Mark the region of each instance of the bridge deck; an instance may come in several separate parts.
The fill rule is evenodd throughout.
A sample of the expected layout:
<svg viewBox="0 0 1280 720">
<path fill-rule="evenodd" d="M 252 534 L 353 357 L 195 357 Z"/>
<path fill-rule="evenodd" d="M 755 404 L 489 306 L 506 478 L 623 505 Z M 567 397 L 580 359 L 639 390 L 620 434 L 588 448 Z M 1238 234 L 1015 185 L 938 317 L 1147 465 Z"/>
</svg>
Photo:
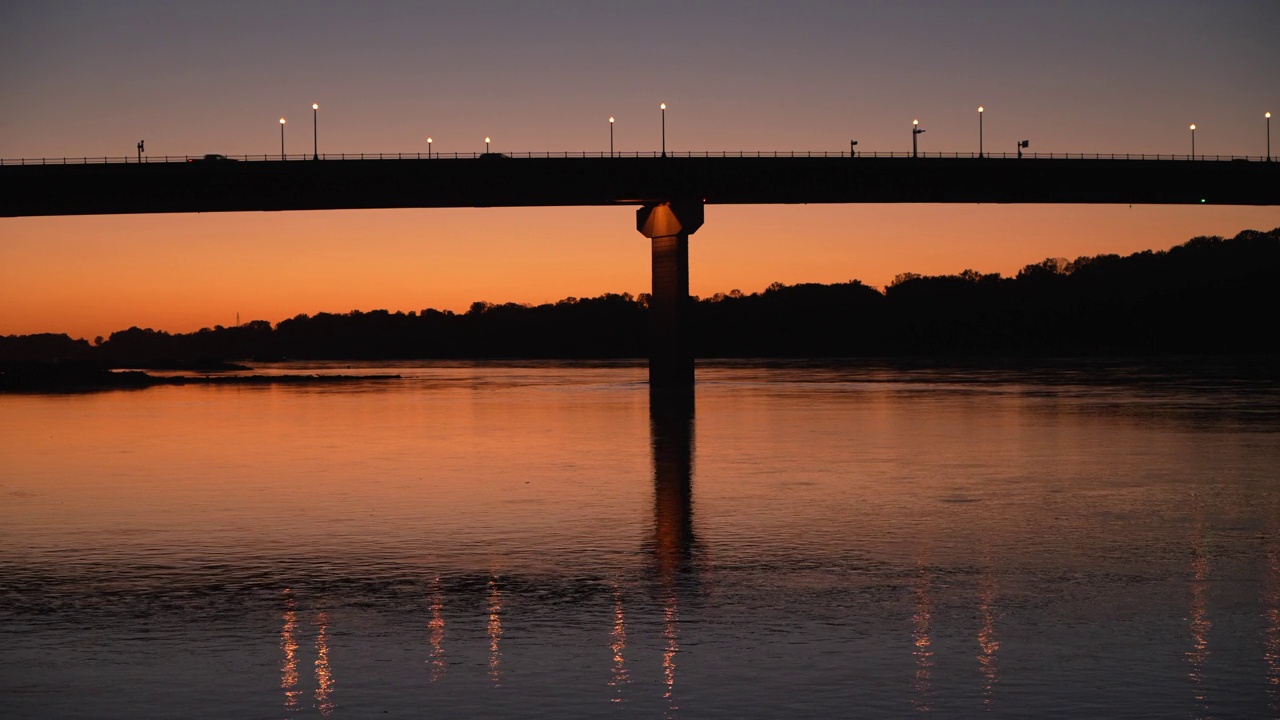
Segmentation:
<svg viewBox="0 0 1280 720">
<path fill-rule="evenodd" d="M 635 205 L 666 200 L 702 201 L 708 204 L 896 203 L 1086 203 L 1280 205 L 1280 162 L 1180 160 L 989 158 L 785 157 L 639 157 L 426 159 L 244 162 L 225 160 L 178 163 L 116 163 L 0 166 L 0 217 L 62 215 L 395 208 Z"/>
</svg>

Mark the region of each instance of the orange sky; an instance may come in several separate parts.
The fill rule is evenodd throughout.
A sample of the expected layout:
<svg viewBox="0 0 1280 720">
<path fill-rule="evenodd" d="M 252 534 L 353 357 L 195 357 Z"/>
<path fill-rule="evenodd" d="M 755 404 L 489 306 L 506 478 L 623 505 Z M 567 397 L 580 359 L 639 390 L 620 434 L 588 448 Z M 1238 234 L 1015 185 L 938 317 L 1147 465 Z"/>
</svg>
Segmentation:
<svg viewBox="0 0 1280 720">
<path fill-rule="evenodd" d="M 134 325 L 178 332 L 254 319 L 276 321 L 302 313 L 372 310 L 466 309 L 473 301 L 536 303 L 615 292 L 643 293 L 649 289 L 648 241 L 636 232 L 631 208 L 492 209 L 396 210 L 6 219 L 0 222 L 5 261 L 0 266 L 0 334 L 63 332 L 88 339 Z M 1233 235 L 1240 230 L 1280 228 L 1280 209 L 1227 207 L 946 205 L 810 205 L 806 206 L 709 206 L 706 225 L 691 238 L 691 292 L 704 296 L 733 289 L 755 292 L 774 282 L 839 282 L 855 279 L 882 287 L 899 272 L 952 273 L 967 269 L 1008 274 L 1041 259 L 1168 248 L 1199 234 Z"/>
<path fill-rule="evenodd" d="M 655 151 L 661 142 L 658 102 L 667 102 L 667 142 L 671 151 L 848 150 L 852 138 L 863 151 L 909 151 L 913 117 L 922 120 L 921 151 L 976 152 L 981 103 L 987 152 L 1009 152 L 1024 138 L 1036 153 L 1188 153 L 1193 121 L 1198 153 L 1261 156 L 1265 151 L 1264 110 L 1280 111 L 1279 5 L 1241 0 L 1027 3 L 1016 0 L 906 3 L 726 0 L 593 3 L 448 0 L 426 4 L 394 0 L 162 3 L 133 0 L 78 5 L 19 1 L 0 5 L 0 158 L 129 155 L 143 138 L 149 155 L 279 153 L 279 116 L 288 115 L 288 151 L 299 153 L 422 152 L 429 135 L 437 152 L 480 152 L 487 134 L 498 152 L 607 151 L 612 114 L 618 151 Z M 650 288 L 648 249 L 629 208 L 409 210 L 0 219 L 0 334 L 63 332 L 88 339 L 134 325 L 178 332 L 254 319 L 273 320 L 322 311 L 464 309 L 473 301 L 534 303 Z M 1075 206 L 847 206 L 708 207 L 706 224 L 691 240 L 691 290 L 698 295 L 784 283 L 860 280 L 881 287 L 897 273 L 1011 272 L 1045 258 L 1162 249 L 1198 235 L 1280 227 L 1278 208 Z M 311 102 L 320 102 L 318 136 L 312 137 Z"/>
</svg>

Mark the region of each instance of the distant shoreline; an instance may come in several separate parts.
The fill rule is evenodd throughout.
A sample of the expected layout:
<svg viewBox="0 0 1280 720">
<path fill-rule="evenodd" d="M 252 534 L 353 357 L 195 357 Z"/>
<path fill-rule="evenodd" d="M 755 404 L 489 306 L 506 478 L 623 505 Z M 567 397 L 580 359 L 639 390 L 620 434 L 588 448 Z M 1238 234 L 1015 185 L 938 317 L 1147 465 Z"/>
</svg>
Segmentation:
<svg viewBox="0 0 1280 720">
<path fill-rule="evenodd" d="M 26 363 L 19 365 L 0 366 L 0 394 L 13 393 L 76 393 L 150 388 L 160 386 L 209 385 L 299 385 L 328 384 L 399 379 L 399 374 L 341 375 L 300 374 L 270 375 L 211 374 L 199 375 L 157 376 L 141 370 L 114 370 L 100 366 L 75 363 Z M 244 366 L 235 366 L 234 370 L 250 370 Z"/>
<path fill-rule="evenodd" d="M 705 298 L 689 297 L 681 342 L 695 358 L 1068 357 L 1124 357 L 1280 355 L 1280 334 L 1271 329 L 1280 313 L 1280 227 L 1266 232 L 1242 231 L 1233 238 L 1198 237 L 1165 251 L 1076 258 L 1048 258 L 1007 277 L 968 270 L 947 276 L 901 275 L 882 290 L 859 283 L 775 285 L 749 295 L 735 290 Z M 475 302 L 465 314 L 431 309 L 307 314 L 273 323 L 263 320 L 178 334 L 135 326 L 89 342 L 55 334 L 0 336 L 0 363 L 51 361 L 94 363 L 103 368 L 211 371 L 239 369 L 233 362 L 551 359 L 607 360 L 650 357 L 654 343 L 649 295 L 607 294 L 593 298 L 570 298 L 537 306 Z"/>
</svg>

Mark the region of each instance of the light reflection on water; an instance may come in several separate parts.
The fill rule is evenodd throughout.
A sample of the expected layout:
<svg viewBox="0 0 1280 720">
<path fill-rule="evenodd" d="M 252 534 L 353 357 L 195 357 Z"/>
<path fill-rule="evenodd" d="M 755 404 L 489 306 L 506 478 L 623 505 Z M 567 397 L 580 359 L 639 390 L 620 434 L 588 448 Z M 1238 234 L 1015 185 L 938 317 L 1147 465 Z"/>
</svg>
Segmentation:
<svg viewBox="0 0 1280 720">
<path fill-rule="evenodd" d="M 315 644 L 316 649 L 315 672 L 316 687 L 315 694 L 315 702 L 316 708 L 322 716 L 328 717 L 332 714 L 335 704 L 333 697 L 335 681 L 329 659 L 328 629 L 329 625 L 327 613 L 323 611 L 319 613 L 316 621 L 318 628 Z"/>
<path fill-rule="evenodd" d="M 501 652 L 500 645 L 503 631 L 501 618 L 502 602 L 496 579 L 491 577 L 489 581 L 488 608 L 488 621 L 489 655 L 488 666 L 491 683 L 495 687 L 501 687 Z"/>
<path fill-rule="evenodd" d="M 443 598 L 440 587 L 440 580 L 437 576 L 432 583 L 430 599 L 431 613 L 431 618 L 429 622 L 430 634 L 430 649 L 428 662 L 430 667 L 430 679 L 432 683 L 438 682 L 444 677 L 448 667 L 444 646 L 446 624 L 443 615 Z"/>
<path fill-rule="evenodd" d="M 1265 659 L 1267 671 L 1268 694 L 1270 698 L 1270 707 L 1273 714 L 1280 718 L 1280 506 L 1272 507 L 1269 539 L 1267 546 L 1267 589 L 1264 604 L 1264 611 L 1266 618 L 1265 637 Z"/>
<path fill-rule="evenodd" d="M 299 645 L 296 638 L 297 622 L 296 604 L 288 588 L 285 588 L 285 605 L 286 609 L 282 617 L 283 621 L 280 643 L 284 658 L 281 668 L 281 687 L 285 692 L 285 706 L 286 714 L 291 714 L 296 710 L 301 692 L 297 687 L 299 682 L 297 653 Z"/>
<path fill-rule="evenodd" d="M 1193 646 L 1186 654 L 1190 667 L 1188 676 L 1192 686 L 1195 703 L 1194 713 L 1196 717 L 1208 717 L 1205 671 L 1210 656 L 1209 635 L 1213 623 L 1209 620 L 1208 593 L 1209 560 L 1205 557 L 1203 520 L 1197 518 L 1191 553 L 1191 566 L 1192 576 L 1189 627 Z"/>
<path fill-rule="evenodd" d="M 927 567 L 921 565 L 918 570 L 916 584 L 914 588 L 915 600 L 915 612 L 912 616 L 915 666 L 912 702 L 918 712 L 929 712 L 933 710 L 931 699 L 933 693 L 931 684 L 934 661 L 931 636 L 932 624 L 930 589 L 930 580 Z"/>
<path fill-rule="evenodd" d="M 996 628 L 997 596 L 997 586 L 989 559 L 984 558 L 980 583 L 979 613 L 981 621 L 981 626 L 977 634 L 979 653 L 977 657 L 982 677 L 981 693 L 983 709 L 988 712 L 994 708 L 996 684 L 999 680 L 999 668 L 998 655 L 1000 644 Z"/>
<path fill-rule="evenodd" d="M 943 716 L 1274 716 L 1280 708 L 1280 443 L 1280 391 L 1266 375 L 1096 364 L 1053 368 L 897 368 L 871 365 L 730 363 L 700 367 L 697 399 L 649 397 L 642 365 L 397 364 L 398 381 L 322 387 L 180 387 L 95 395 L 0 397 L 0 697 L 17 717 L 146 717 L 180 706 L 192 717 L 422 714 L 440 717 L 621 716 L 896 716 L 924 710 Z M 307 371 L 349 373 L 360 369 L 309 364 Z"/>
<path fill-rule="evenodd" d="M 611 698 L 612 702 L 619 703 L 624 701 L 623 687 L 629 683 L 629 675 L 626 665 L 625 655 L 627 639 L 625 613 L 620 590 L 616 584 L 613 589 L 614 598 L 613 611 L 614 620 L 610 646 L 613 661 L 612 672 L 609 683 L 611 687 L 615 688 L 615 695 Z"/>
</svg>

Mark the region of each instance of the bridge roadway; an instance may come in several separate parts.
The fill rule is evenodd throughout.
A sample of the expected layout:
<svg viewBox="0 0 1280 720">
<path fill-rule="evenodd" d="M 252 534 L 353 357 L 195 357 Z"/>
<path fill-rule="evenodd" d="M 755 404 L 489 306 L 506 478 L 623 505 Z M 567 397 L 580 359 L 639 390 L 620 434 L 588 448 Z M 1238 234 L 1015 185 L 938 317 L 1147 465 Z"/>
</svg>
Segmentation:
<svg viewBox="0 0 1280 720">
<path fill-rule="evenodd" d="M 640 157 L 425 159 L 153 162 L 0 166 L 0 217 L 62 215 L 401 208 L 636 205 L 674 200 L 720 204 L 882 203 L 1080 203 L 1280 205 L 1280 163 L 1262 161 L 843 157 Z"/>
<path fill-rule="evenodd" d="M 704 204 L 900 203 L 1078 203 L 1280 205 L 1280 161 L 919 157 L 645 157 L 515 158 L 490 156 L 475 158 L 256 161 L 202 160 L 193 162 L 0 165 L 0 217 L 103 214 L 410 208 L 637 205 L 637 228 L 652 244 L 650 388 L 657 393 L 692 394 L 695 365 L 690 348 L 688 240 L 702 224 Z"/>
</svg>

